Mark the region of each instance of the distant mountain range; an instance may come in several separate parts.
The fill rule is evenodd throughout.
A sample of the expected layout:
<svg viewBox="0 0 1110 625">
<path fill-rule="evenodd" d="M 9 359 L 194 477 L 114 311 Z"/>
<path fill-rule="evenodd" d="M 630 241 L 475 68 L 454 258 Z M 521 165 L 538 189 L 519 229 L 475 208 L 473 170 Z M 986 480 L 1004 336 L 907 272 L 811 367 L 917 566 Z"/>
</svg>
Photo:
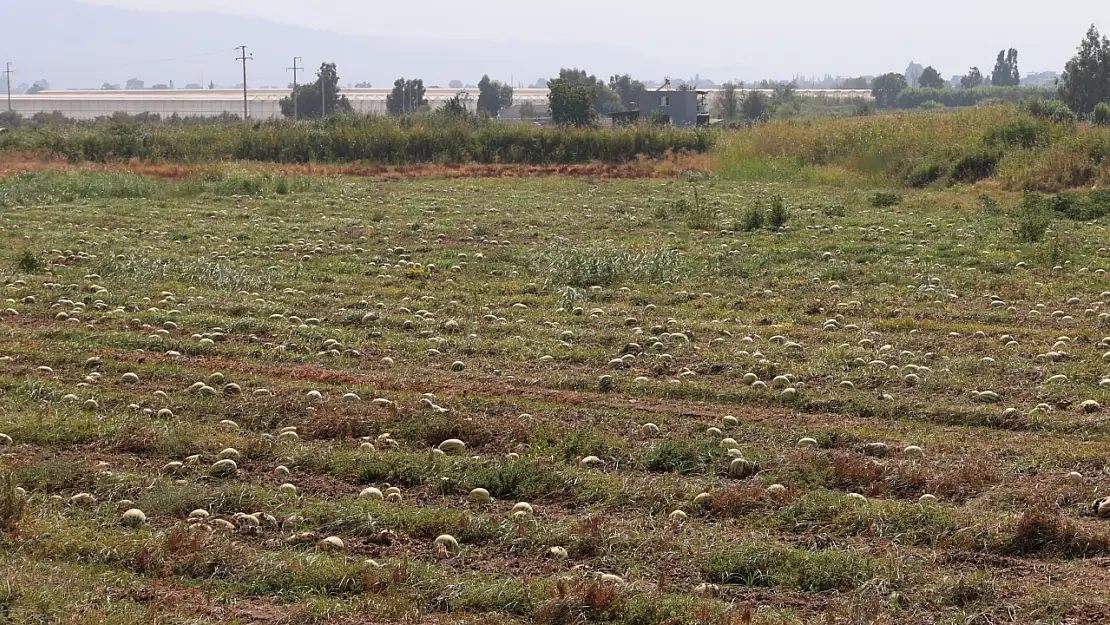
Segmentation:
<svg viewBox="0 0 1110 625">
<path fill-rule="evenodd" d="M 0 17 L 0 62 L 11 61 L 15 72 L 12 85 L 46 79 L 52 88 L 98 88 L 105 83 L 123 86 L 129 78 L 143 79 L 147 87 L 172 81 L 176 88 L 192 83 L 232 86 L 242 83 L 242 67 L 236 60 L 235 46 L 247 45 L 255 60 L 248 62 L 248 84 L 252 87 L 285 86 L 293 80 L 287 69 L 298 55 L 310 75 L 325 61 L 336 62 L 343 85 L 369 81 L 375 86 L 388 86 L 399 76 L 424 78 L 426 85 L 446 86 L 453 79 L 475 84 L 484 72 L 496 79 L 527 85 L 557 74 L 560 67 L 582 67 L 603 76 L 617 72 L 655 79 L 653 64 L 628 51 L 580 44 L 566 45 L 520 41 L 451 41 L 351 36 L 281 24 L 263 19 L 208 13 L 178 13 L 129 10 L 62 0 L 9 2 Z"/>
</svg>

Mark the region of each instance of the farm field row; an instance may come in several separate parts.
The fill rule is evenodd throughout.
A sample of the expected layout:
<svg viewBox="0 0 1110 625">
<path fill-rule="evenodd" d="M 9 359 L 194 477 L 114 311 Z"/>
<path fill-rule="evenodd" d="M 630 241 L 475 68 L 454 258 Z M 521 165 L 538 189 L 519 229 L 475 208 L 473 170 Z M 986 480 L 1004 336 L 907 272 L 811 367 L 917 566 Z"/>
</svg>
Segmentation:
<svg viewBox="0 0 1110 625">
<path fill-rule="evenodd" d="M 1110 523 L 1092 503 L 1110 494 L 1110 290 L 1107 222 L 1054 218 L 1042 241 L 1022 241 L 1021 195 L 983 187 L 884 194 L 873 189 L 674 178 L 377 179 L 272 175 L 238 195 L 216 182 L 145 181 L 113 171 L 25 173 L 0 187 L 0 564 L 0 612 L 16 622 L 310 623 L 314 622 L 913 623 L 1021 622 L 1098 623 L 1110 619 Z"/>
</svg>

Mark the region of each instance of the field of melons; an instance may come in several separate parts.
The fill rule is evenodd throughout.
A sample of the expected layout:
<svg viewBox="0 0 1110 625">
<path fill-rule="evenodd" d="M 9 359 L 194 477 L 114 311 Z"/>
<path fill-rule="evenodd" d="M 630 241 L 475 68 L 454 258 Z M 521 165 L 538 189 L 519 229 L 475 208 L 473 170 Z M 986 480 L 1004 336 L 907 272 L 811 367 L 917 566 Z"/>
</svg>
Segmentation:
<svg viewBox="0 0 1110 625">
<path fill-rule="evenodd" d="M 1093 502 L 1110 494 L 1110 222 L 1036 213 L 1021 195 L 989 186 L 890 193 L 864 186 L 731 182 L 704 176 L 654 180 L 313 178 L 236 172 L 169 181 L 102 171 L 52 172 L 0 179 L 0 622 L 25 623 L 721 623 L 1102 623 L 1110 619 L 1110 522 Z"/>
</svg>

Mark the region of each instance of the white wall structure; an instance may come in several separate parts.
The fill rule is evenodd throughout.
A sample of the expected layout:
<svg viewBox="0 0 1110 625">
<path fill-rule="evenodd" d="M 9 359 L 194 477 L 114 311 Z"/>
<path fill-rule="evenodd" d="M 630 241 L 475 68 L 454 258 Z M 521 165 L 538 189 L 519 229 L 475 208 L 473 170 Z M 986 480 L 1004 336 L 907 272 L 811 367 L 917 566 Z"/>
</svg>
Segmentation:
<svg viewBox="0 0 1110 625">
<path fill-rule="evenodd" d="M 243 112 L 243 91 L 233 89 L 196 90 L 123 90 L 109 91 L 95 90 L 47 91 L 29 95 L 11 95 L 12 109 L 28 117 L 40 112 L 50 113 L 58 111 L 70 119 L 86 120 L 121 112 L 130 114 L 153 113 L 166 117 L 176 114 L 180 117 L 214 117 L 225 113 L 241 116 Z M 281 116 L 279 101 L 291 93 L 286 89 L 249 89 L 246 96 L 251 119 L 267 119 Z M 391 92 L 391 88 L 345 89 L 341 91 L 348 99 L 355 112 L 366 114 L 386 114 L 386 96 Z M 477 107 L 478 89 L 427 89 L 425 96 L 432 108 L 437 108 L 445 101 L 458 95 L 471 111 Z M 872 98 L 869 90 L 819 89 L 800 89 L 796 92 L 802 96 L 822 96 L 834 99 Z M 538 106 L 547 104 L 548 89 L 514 89 L 514 105 L 530 100 Z M 0 93 L 0 110 L 7 103 Z"/>
</svg>

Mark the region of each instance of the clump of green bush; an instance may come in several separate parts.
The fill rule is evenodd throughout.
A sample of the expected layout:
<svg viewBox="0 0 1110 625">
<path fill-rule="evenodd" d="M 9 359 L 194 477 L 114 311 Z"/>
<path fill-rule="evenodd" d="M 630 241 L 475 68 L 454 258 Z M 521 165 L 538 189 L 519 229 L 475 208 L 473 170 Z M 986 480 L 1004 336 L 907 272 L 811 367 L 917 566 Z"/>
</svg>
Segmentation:
<svg viewBox="0 0 1110 625">
<path fill-rule="evenodd" d="M 1092 117 L 1093 122 L 1097 125 L 1103 126 L 1110 125 L 1110 103 L 1103 102 L 1096 105 L 1093 112 Z"/>
<path fill-rule="evenodd" d="M 1074 123 L 1076 120 L 1076 114 L 1062 101 L 1053 99 L 1045 100 L 1036 99 L 1028 102 L 1027 107 L 1030 114 L 1036 118 L 1049 120 L 1055 123 Z"/>
<path fill-rule="evenodd" d="M 1042 196 L 1032 192 L 1026 191 L 1015 211 L 1015 218 L 1016 222 L 1015 233 L 1018 240 L 1028 243 L 1036 243 L 1043 239 L 1052 221 L 1052 211 L 1049 207 L 1046 199 Z"/>
<path fill-rule="evenodd" d="M 869 197 L 868 201 L 871 206 L 878 208 L 886 208 L 895 206 L 901 204 L 903 199 L 900 194 L 893 192 L 884 192 L 880 191 L 875 193 Z"/>
<path fill-rule="evenodd" d="M 533 164 L 632 161 L 639 157 L 658 158 L 677 152 L 705 152 L 711 149 L 714 135 L 704 130 L 644 126 L 612 130 L 592 128 L 541 128 L 529 125 L 511 125 L 489 120 L 460 120 L 432 113 L 401 118 L 343 115 L 323 120 L 274 120 L 255 123 L 164 123 L 110 122 L 17 129 L 0 138 L 0 148 L 40 151 L 61 155 L 73 162 L 87 161 L 102 162 L 133 159 L 182 162 L 207 162 L 232 159 L 289 163 L 322 162 L 361 162 L 390 165 L 429 163 L 510 163 Z"/>
</svg>

